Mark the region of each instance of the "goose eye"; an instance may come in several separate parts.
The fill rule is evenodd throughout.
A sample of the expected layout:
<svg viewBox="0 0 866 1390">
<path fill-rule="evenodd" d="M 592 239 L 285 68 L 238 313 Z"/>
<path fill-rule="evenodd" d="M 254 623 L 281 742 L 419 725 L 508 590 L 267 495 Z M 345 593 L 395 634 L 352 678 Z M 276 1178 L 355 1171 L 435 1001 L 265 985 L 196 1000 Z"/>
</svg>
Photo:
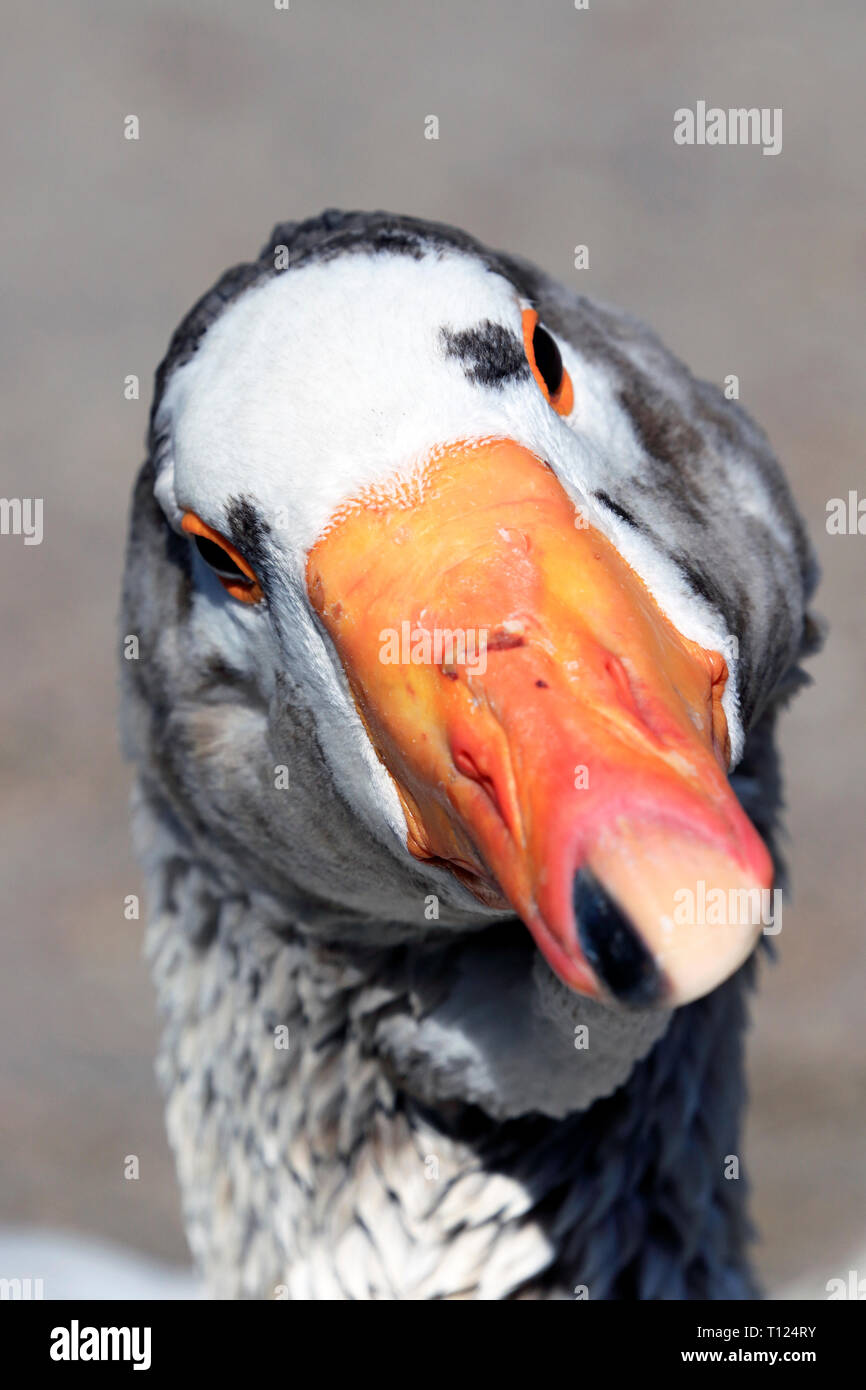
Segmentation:
<svg viewBox="0 0 866 1390">
<path fill-rule="evenodd" d="M 540 324 L 535 310 L 528 309 L 523 312 L 523 329 L 526 354 L 535 379 L 549 403 L 559 414 L 568 415 L 573 408 L 574 398 L 572 382 L 564 366 L 559 348 L 551 334 Z"/>
<path fill-rule="evenodd" d="M 254 572 L 237 549 L 193 512 L 186 512 L 181 520 L 182 529 L 189 534 L 199 553 L 231 596 L 245 603 L 258 603 L 263 597 L 262 588 Z"/>
<path fill-rule="evenodd" d="M 195 535 L 194 542 L 199 553 L 220 578 L 225 578 L 234 580 L 246 578 L 240 568 L 222 546 L 203 536 Z"/>
<path fill-rule="evenodd" d="M 559 348 L 551 336 L 540 324 L 536 324 L 533 334 L 532 343 L 535 363 L 551 398 L 557 393 L 562 383 L 564 369 Z"/>
</svg>

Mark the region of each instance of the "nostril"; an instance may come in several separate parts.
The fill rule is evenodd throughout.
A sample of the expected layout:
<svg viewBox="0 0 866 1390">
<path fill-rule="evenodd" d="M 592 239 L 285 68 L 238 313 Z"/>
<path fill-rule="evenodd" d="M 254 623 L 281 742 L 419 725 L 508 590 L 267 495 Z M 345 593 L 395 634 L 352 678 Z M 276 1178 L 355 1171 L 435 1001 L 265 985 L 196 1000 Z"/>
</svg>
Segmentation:
<svg viewBox="0 0 866 1390">
<path fill-rule="evenodd" d="M 482 787 L 492 802 L 500 817 L 504 817 L 494 779 L 480 768 L 470 753 L 464 749 L 455 749 L 453 753 L 454 764 L 458 771 L 478 784 Z"/>
<path fill-rule="evenodd" d="M 646 699 L 642 691 L 640 683 L 634 681 L 625 662 L 613 653 L 609 652 L 605 655 L 603 666 L 606 674 L 613 685 L 620 707 L 652 742 L 658 746 L 664 746 L 665 736 L 651 702 Z"/>
<path fill-rule="evenodd" d="M 456 767 L 462 774 L 471 778 L 477 781 L 481 781 L 481 775 L 473 758 L 467 751 L 460 749 L 453 749 L 453 759 Z"/>
<path fill-rule="evenodd" d="M 605 658 L 604 669 L 613 682 L 621 702 L 635 717 L 640 717 L 629 676 L 621 659 L 610 652 Z"/>
<path fill-rule="evenodd" d="M 602 981 L 620 1002 L 636 1007 L 661 1003 L 665 990 L 665 981 L 652 956 L 631 921 L 590 871 L 584 868 L 575 875 L 572 898 L 580 942 L 589 963 Z"/>
</svg>

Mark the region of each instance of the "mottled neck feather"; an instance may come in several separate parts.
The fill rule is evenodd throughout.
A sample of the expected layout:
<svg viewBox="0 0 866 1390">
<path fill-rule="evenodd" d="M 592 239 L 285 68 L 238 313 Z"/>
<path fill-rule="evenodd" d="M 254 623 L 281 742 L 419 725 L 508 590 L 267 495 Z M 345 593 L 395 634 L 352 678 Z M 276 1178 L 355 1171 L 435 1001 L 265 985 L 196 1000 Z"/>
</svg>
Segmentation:
<svg viewBox="0 0 866 1390">
<path fill-rule="evenodd" d="M 744 1178 L 730 1176 L 739 1159 L 745 971 L 707 998 L 677 1012 L 661 1039 L 614 1093 L 560 1119 L 534 1112 L 499 1120 L 478 1104 L 425 1097 L 423 1076 L 406 1076 L 389 1041 L 447 994 L 451 960 L 419 970 L 410 947 L 349 953 L 312 942 L 294 929 L 263 920 L 262 908 L 242 895 L 218 896 L 212 870 L 179 852 L 149 859 L 153 914 L 147 941 L 165 1024 L 159 1067 L 191 1246 L 213 1296 L 271 1298 L 742 1298 L 754 1295 L 745 1262 Z"/>
</svg>

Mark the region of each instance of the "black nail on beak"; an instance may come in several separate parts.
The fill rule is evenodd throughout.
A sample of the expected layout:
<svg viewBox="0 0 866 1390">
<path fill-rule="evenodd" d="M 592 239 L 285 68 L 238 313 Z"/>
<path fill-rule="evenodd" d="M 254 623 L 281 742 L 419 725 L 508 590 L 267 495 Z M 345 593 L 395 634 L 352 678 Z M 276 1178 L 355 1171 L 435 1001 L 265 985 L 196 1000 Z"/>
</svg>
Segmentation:
<svg viewBox="0 0 866 1390">
<path fill-rule="evenodd" d="M 600 979 L 620 1002 L 632 1007 L 645 1007 L 662 1003 L 666 988 L 665 980 L 654 959 L 630 920 L 589 870 L 584 868 L 575 875 L 573 889 L 573 905 L 577 922 L 579 939 L 586 958 Z"/>
</svg>

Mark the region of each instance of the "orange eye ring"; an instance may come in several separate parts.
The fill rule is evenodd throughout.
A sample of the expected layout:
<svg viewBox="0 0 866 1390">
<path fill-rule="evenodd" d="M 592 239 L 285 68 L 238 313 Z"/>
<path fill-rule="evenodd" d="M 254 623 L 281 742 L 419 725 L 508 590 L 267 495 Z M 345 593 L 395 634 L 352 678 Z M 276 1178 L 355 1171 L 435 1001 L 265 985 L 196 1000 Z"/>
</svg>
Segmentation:
<svg viewBox="0 0 866 1390">
<path fill-rule="evenodd" d="M 528 308 L 523 311 L 522 322 L 524 345 L 526 356 L 535 379 L 547 401 L 558 414 L 566 416 L 570 414 L 574 404 L 574 388 L 569 374 L 563 363 L 561 381 L 552 395 L 536 361 L 534 342 L 535 331 L 539 326 L 537 310 Z"/>
<path fill-rule="evenodd" d="M 245 604 L 254 604 L 260 602 L 263 597 L 263 590 L 254 572 L 239 551 L 225 538 L 206 523 L 194 512 L 186 511 L 181 521 L 181 528 L 192 537 L 198 537 L 218 547 L 225 555 L 232 565 L 240 571 L 243 578 L 229 577 L 214 571 L 216 577 L 230 596 Z"/>
</svg>

